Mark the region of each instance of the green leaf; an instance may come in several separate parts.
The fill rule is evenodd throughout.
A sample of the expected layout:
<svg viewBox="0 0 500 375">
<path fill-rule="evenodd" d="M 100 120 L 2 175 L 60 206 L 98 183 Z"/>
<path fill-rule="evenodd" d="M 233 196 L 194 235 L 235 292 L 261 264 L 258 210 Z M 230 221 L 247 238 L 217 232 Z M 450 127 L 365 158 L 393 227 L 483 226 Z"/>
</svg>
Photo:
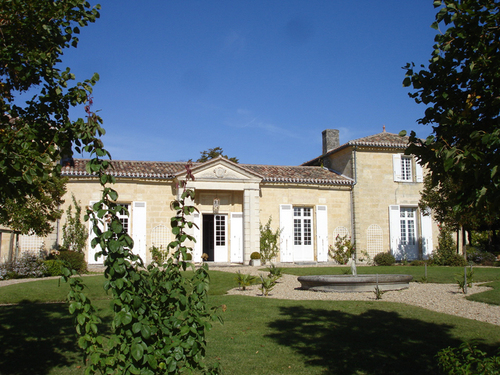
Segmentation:
<svg viewBox="0 0 500 375">
<path fill-rule="evenodd" d="M 134 342 L 132 345 L 131 349 L 131 353 L 133 358 L 138 361 L 142 359 L 144 352 L 143 348 L 141 344 L 141 343 Z"/>
</svg>

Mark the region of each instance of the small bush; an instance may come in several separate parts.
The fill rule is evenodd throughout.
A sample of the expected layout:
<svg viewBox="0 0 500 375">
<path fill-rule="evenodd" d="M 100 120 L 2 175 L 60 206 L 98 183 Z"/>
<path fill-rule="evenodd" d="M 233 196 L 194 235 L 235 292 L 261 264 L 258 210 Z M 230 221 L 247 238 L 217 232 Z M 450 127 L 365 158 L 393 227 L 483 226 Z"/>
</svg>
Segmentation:
<svg viewBox="0 0 500 375">
<path fill-rule="evenodd" d="M 474 247 L 467 249 L 467 259 L 477 265 L 490 266 L 494 265 L 496 259 L 495 255 L 491 253 L 486 251 L 482 251 Z"/>
<path fill-rule="evenodd" d="M 32 278 L 43 277 L 47 272 L 44 262 L 40 257 L 34 254 L 30 253 L 23 253 L 20 257 L 10 262 L 6 262 L 0 265 L 0 279 Z"/>
<path fill-rule="evenodd" d="M 384 252 L 386 253 L 381 253 L 377 254 L 374 258 L 374 263 L 379 266 L 390 266 L 394 264 L 395 263 L 395 259 L 393 255 L 389 252 Z"/>
<path fill-rule="evenodd" d="M 328 250 L 329 255 L 333 260 L 342 265 L 346 264 L 355 252 L 355 244 L 351 240 L 350 236 L 347 235 L 343 236 L 337 235 L 335 240 L 335 244 L 329 246 L 329 252 Z"/>
<path fill-rule="evenodd" d="M 62 269 L 64 266 L 64 261 L 55 259 L 44 260 L 44 263 L 47 271 L 46 272 L 46 276 L 61 276 L 62 274 Z"/>
<path fill-rule="evenodd" d="M 414 260 L 409 263 L 410 266 L 424 266 L 426 263 L 426 261 L 422 260 Z"/>
<path fill-rule="evenodd" d="M 57 254 L 57 259 L 65 262 L 68 267 L 78 272 L 82 273 L 87 271 L 87 264 L 84 258 L 84 254 L 79 252 L 71 251 L 60 251 L 58 256 Z"/>
<path fill-rule="evenodd" d="M 251 252 L 250 259 L 254 260 L 261 259 L 261 254 L 258 252 L 253 252 L 252 254 Z"/>
<path fill-rule="evenodd" d="M 443 373 L 452 375 L 459 374 L 500 374 L 500 353 L 496 356 L 489 356 L 484 352 L 478 349 L 477 347 L 467 343 L 463 343 L 457 348 L 453 348 L 449 347 L 438 352 L 437 357 L 439 366 L 443 372 Z"/>
<path fill-rule="evenodd" d="M 269 271 L 268 277 L 272 278 L 276 278 L 274 279 L 277 280 L 283 276 L 283 268 L 277 266 L 273 264 L 271 264 L 268 268 L 267 266 L 268 273 Z"/>
</svg>

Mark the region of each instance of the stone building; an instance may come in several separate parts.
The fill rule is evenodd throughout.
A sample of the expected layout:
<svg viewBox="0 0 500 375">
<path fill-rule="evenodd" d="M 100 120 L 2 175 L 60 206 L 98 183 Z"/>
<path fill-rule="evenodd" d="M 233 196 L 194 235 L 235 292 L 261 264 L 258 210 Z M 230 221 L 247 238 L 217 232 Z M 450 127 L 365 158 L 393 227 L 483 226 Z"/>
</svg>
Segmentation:
<svg viewBox="0 0 500 375">
<path fill-rule="evenodd" d="M 337 235 L 349 235 L 356 243 L 358 258 L 367 257 L 361 253 L 366 252 L 372 257 L 378 253 L 391 250 L 398 260 L 426 258 L 432 250 L 437 231 L 431 218 L 422 214 L 417 206 L 422 185 L 423 170 L 411 156 L 403 155 L 407 139 L 385 132 L 339 145 L 338 130 L 331 129 L 323 131 L 323 148 L 320 156 L 300 166 L 284 166 L 237 164 L 221 157 L 202 163 L 193 163 L 192 170 L 195 179 L 187 185 L 195 190 L 194 205 L 200 210 L 191 218 L 199 228 L 192 233 L 197 240 L 194 246 L 193 260 L 198 261 L 203 253 L 207 253 L 210 261 L 221 263 L 248 263 L 251 253 L 259 250 L 259 223 L 266 223 L 271 216 L 273 227 L 282 229 L 279 262 L 329 262 L 328 247 L 333 244 Z M 131 216 L 120 218 L 134 240 L 134 249 L 147 263 L 151 261 L 151 246 L 165 247 L 173 238 L 170 232 L 170 219 L 174 214 L 169 203 L 178 196 L 179 182 L 187 177 L 184 162 L 113 161 L 113 175 L 117 178 L 115 188 L 119 194 L 118 202 L 127 206 Z M 100 199 L 100 185 L 95 177 L 85 171 L 85 159 L 75 159 L 73 165 L 63 167 L 63 174 L 69 178 L 63 211 L 71 202 L 71 193 L 85 206 Z M 48 249 L 60 245 L 62 223 L 57 223 L 55 233 L 44 241 Z M 97 249 L 87 248 L 87 259 L 90 264 L 103 262 L 93 256 Z M 7 239 L 2 238 L 1 256 L 5 258 L 4 243 Z M 21 247 L 21 251 L 34 250 Z"/>
</svg>

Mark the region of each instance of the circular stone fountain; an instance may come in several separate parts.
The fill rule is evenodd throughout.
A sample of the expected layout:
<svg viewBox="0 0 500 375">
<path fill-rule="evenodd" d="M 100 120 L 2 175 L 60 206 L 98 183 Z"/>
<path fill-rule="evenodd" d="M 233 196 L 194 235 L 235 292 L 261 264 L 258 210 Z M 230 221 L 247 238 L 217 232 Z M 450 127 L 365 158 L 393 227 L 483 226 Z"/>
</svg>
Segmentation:
<svg viewBox="0 0 500 375">
<path fill-rule="evenodd" d="M 409 287 L 409 282 L 413 279 L 413 275 L 395 274 L 364 274 L 362 275 L 321 275 L 301 276 L 297 278 L 301 285 L 301 289 L 306 290 L 326 292 L 370 292 L 374 291 L 377 285 L 381 291 L 397 290 L 404 289 Z"/>
</svg>

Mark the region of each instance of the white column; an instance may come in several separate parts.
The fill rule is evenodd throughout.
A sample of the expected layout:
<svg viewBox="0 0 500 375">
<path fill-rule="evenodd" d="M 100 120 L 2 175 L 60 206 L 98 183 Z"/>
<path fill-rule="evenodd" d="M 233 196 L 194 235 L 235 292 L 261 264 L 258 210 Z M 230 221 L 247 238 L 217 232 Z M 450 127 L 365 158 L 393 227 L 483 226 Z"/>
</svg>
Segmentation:
<svg viewBox="0 0 500 375">
<path fill-rule="evenodd" d="M 260 218 L 259 197 L 259 188 L 255 189 L 245 189 L 244 192 L 243 206 L 244 216 L 244 257 L 243 262 L 249 261 L 251 252 L 260 251 L 260 241 L 259 222 Z"/>
</svg>

